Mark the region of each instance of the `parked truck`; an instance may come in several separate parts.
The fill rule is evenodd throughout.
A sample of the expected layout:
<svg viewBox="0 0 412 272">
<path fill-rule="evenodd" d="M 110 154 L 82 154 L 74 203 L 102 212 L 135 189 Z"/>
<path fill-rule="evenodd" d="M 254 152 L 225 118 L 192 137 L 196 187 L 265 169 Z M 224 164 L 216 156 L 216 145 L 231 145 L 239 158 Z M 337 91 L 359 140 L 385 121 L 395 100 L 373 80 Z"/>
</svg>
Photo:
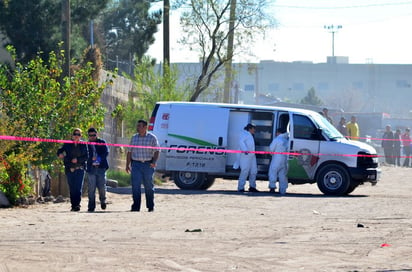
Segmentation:
<svg viewBox="0 0 412 272">
<path fill-rule="evenodd" d="M 255 137 L 258 169 L 258 180 L 268 180 L 268 173 L 271 157 L 269 146 L 278 128 L 285 130 L 289 133 L 288 168 L 288 183 L 295 184 L 316 183 L 321 192 L 327 195 L 346 195 L 354 191 L 356 187 L 367 182 L 374 185 L 378 182 L 380 172 L 376 150 L 371 146 L 363 142 L 350 140 L 344 137 L 337 129 L 318 113 L 313 111 L 293 108 L 215 103 L 180 102 L 158 102 L 153 110 L 148 129 L 157 136 L 161 147 L 160 157 L 157 163 L 157 171 L 171 177 L 180 189 L 206 190 L 213 184 L 216 178 L 231 179 L 237 179 L 240 171 L 233 167 L 238 157 L 239 151 L 239 137 L 244 126 L 249 123 L 256 125 Z"/>
</svg>

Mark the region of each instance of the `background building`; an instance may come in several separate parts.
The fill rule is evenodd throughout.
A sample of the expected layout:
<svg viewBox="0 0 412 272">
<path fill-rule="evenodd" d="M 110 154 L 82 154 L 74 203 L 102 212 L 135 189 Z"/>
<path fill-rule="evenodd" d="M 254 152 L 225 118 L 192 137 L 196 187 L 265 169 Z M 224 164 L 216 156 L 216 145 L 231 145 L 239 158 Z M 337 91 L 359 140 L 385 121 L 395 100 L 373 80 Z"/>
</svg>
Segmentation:
<svg viewBox="0 0 412 272">
<path fill-rule="evenodd" d="M 264 104 L 271 100 L 293 103 L 299 103 L 302 98 L 306 96 L 309 89 L 314 88 L 318 97 L 323 101 L 325 106 L 341 110 L 345 112 L 384 112 L 394 116 L 406 118 L 410 116 L 412 96 L 412 65 L 384 64 L 367 63 L 363 64 L 350 64 L 347 57 L 328 57 L 327 63 L 262 61 L 258 63 L 233 63 L 234 79 L 232 83 L 231 102 L 235 103 L 256 104 Z M 176 63 L 180 73 L 179 83 L 184 83 L 194 80 L 200 69 L 200 64 L 194 63 Z M 216 94 L 223 89 L 223 73 L 215 79 L 212 88 L 216 88 Z M 208 100 L 207 96 L 202 99 Z"/>
</svg>

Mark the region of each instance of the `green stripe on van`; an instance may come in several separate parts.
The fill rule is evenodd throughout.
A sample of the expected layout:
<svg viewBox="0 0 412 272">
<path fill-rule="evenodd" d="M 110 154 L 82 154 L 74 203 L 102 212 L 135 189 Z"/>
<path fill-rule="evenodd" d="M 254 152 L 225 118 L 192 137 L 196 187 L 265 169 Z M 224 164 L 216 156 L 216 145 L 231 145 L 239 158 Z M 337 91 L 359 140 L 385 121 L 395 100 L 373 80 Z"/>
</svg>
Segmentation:
<svg viewBox="0 0 412 272">
<path fill-rule="evenodd" d="M 187 141 L 188 141 L 201 146 L 210 146 L 215 147 L 218 146 L 212 143 L 208 142 L 202 140 L 189 137 L 175 134 L 167 134 L 172 137 L 173 137 Z"/>
</svg>

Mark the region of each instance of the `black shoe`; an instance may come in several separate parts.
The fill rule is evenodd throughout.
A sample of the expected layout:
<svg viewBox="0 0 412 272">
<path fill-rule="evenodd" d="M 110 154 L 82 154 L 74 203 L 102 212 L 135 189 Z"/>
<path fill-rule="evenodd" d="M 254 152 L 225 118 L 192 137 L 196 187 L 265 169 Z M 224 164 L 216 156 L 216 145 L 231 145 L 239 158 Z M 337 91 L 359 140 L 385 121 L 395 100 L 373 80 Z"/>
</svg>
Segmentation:
<svg viewBox="0 0 412 272">
<path fill-rule="evenodd" d="M 76 207 L 72 207 L 71 211 L 76 212 L 80 211 L 80 206 L 74 206 Z"/>
<path fill-rule="evenodd" d="M 103 202 L 102 204 L 101 202 L 101 209 L 104 210 L 106 209 L 107 205 L 107 204 Z"/>
<path fill-rule="evenodd" d="M 154 208 L 150 208 L 149 207 L 148 212 L 154 212 Z"/>
<path fill-rule="evenodd" d="M 138 212 L 141 210 L 136 207 L 132 205 L 131 208 L 131 212 Z"/>
<path fill-rule="evenodd" d="M 249 187 L 249 192 L 260 192 L 254 187 Z"/>
<path fill-rule="evenodd" d="M 92 209 L 88 209 L 88 212 L 94 212 L 96 210 Z"/>
<path fill-rule="evenodd" d="M 246 191 L 244 189 L 240 189 L 239 191 L 238 189 L 238 192 L 243 193 Z"/>
<path fill-rule="evenodd" d="M 269 191 L 269 193 L 276 193 L 275 188 L 270 188 Z"/>
</svg>

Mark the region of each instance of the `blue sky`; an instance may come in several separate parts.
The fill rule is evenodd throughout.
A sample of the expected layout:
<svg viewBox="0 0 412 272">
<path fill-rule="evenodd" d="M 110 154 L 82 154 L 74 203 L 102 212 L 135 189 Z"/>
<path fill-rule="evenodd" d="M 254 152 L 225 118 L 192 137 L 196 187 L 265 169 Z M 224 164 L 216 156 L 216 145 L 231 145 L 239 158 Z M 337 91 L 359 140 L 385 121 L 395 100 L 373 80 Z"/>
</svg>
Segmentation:
<svg viewBox="0 0 412 272">
<path fill-rule="evenodd" d="M 334 50 L 335 56 L 348 56 L 350 63 L 403 64 L 412 64 L 412 1 L 392 0 L 275 0 L 270 6 L 278 24 L 276 28 L 269 31 L 265 39 L 258 41 L 254 52 L 255 56 L 242 56 L 242 61 L 251 61 L 270 60 L 291 62 L 296 61 L 310 61 L 316 63 L 325 62 L 327 57 L 332 55 L 332 33 L 323 27 L 328 26 L 342 26 L 334 33 Z M 181 33 L 178 24 L 178 15 L 177 11 L 171 11 L 171 62 L 197 62 L 196 54 L 188 54 L 187 50 L 176 42 Z M 149 49 L 149 54 L 160 60 L 162 59 L 162 27 L 156 37 L 158 41 Z"/>
</svg>

